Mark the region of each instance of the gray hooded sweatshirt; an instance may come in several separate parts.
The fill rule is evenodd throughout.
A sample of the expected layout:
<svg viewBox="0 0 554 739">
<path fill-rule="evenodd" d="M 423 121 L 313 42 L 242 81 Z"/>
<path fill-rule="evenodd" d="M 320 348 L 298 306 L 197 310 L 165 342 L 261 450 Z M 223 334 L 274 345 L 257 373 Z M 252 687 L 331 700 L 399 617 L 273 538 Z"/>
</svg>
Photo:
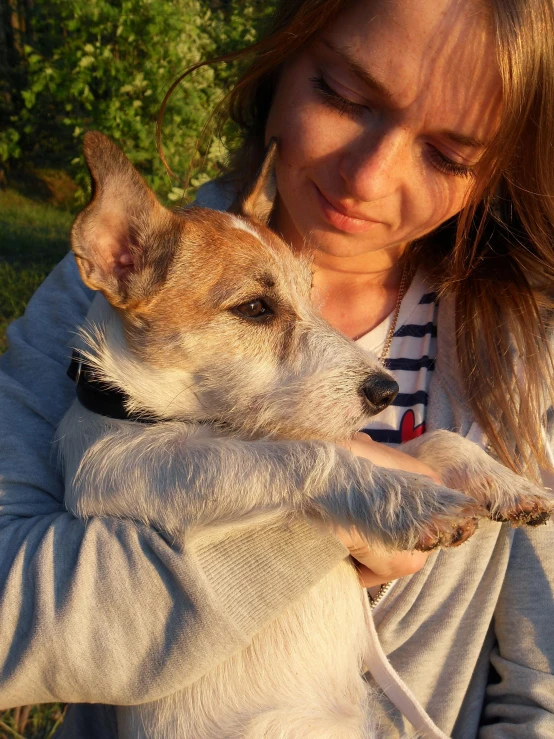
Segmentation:
<svg viewBox="0 0 554 739">
<path fill-rule="evenodd" d="M 65 374 L 76 329 L 86 316 L 93 295 L 80 280 L 73 257 L 68 254 L 30 301 L 25 316 L 9 327 L 10 350 L 0 358 L 0 708 L 54 701 L 82 704 L 71 707 L 59 737 L 108 739 L 118 735 L 112 707 L 151 701 L 179 690 L 249 643 L 250 638 L 349 554 L 333 536 L 324 536 L 303 520 L 279 527 L 245 529 L 216 543 L 195 539 L 193 546 L 177 548 L 148 526 L 113 518 L 74 519 L 63 507 L 63 486 L 52 445 L 55 429 L 74 398 L 74 386 Z M 392 665 L 445 733 L 457 739 L 554 738 L 554 525 L 518 530 L 487 520 L 467 543 L 455 550 L 434 552 L 420 572 L 400 580 L 375 613 L 376 632 Z M 477 432 L 459 374 L 454 341 L 454 311 L 450 300 L 442 300 L 439 308 L 437 362 L 429 393 L 427 427 L 449 429 L 470 437 Z M 400 713 L 383 695 L 380 702 L 385 737 L 392 739 L 411 729 Z M 225 206 L 209 189 L 199 204 L 211 207 Z"/>
</svg>

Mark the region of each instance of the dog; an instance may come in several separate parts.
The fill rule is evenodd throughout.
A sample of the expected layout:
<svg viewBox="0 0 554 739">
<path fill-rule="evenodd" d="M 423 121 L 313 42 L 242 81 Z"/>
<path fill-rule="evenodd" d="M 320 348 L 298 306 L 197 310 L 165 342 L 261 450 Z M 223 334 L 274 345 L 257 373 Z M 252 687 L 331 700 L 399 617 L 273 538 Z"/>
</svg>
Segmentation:
<svg viewBox="0 0 554 739">
<path fill-rule="evenodd" d="M 235 214 L 194 207 L 171 211 L 162 206 L 121 151 L 105 136 L 93 131 L 85 137 L 85 155 L 93 178 L 93 198 L 74 223 L 70 240 L 83 281 L 106 297 L 94 323 L 83 328 L 76 373 L 88 378 L 57 433 L 66 477 L 66 506 L 76 517 L 124 516 L 152 525 L 175 543 L 214 530 L 276 525 L 292 516 L 306 517 L 319 527 L 355 527 L 369 542 L 388 551 L 456 545 L 473 533 L 478 516 L 535 524 L 549 517 L 553 496 L 499 465 L 477 446 L 446 430 L 425 434 L 402 448 L 437 469 L 444 487 L 423 476 L 379 468 L 336 445 L 361 429 L 394 397 L 398 386 L 379 362 L 325 322 L 310 303 L 311 271 L 309 259 L 297 255 L 266 226 L 275 196 L 273 168 L 276 146 L 273 142 L 257 180 Z M 219 739 L 365 739 L 376 735 L 367 685 L 363 677 L 368 634 L 367 600 L 352 565 L 346 560 L 257 635 L 249 646 L 176 695 L 149 704 L 117 709 L 121 737 Z"/>
</svg>

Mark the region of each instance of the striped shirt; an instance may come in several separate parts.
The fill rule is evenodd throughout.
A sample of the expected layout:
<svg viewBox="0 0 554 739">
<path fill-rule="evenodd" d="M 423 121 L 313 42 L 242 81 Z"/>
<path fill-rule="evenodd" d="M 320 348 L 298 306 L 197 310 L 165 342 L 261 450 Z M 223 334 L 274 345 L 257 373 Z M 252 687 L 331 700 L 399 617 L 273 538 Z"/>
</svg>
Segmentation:
<svg viewBox="0 0 554 739">
<path fill-rule="evenodd" d="M 375 441 L 397 446 L 424 433 L 429 384 L 435 361 L 437 345 L 437 294 L 432 291 L 421 273 L 417 272 L 402 301 L 395 331 L 384 365 L 395 376 L 400 388 L 397 398 L 388 408 L 373 417 L 371 424 L 362 430 Z M 359 345 L 380 357 L 393 319 L 392 314 L 380 324 L 357 341 Z"/>
</svg>

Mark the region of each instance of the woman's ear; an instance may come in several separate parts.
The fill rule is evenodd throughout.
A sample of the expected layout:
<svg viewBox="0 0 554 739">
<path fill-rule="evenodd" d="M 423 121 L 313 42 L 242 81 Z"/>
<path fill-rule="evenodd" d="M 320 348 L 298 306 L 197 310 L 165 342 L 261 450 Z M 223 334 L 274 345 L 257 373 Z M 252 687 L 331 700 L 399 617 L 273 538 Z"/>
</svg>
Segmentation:
<svg viewBox="0 0 554 739">
<path fill-rule="evenodd" d="M 154 194 L 120 149 L 110 139 L 98 132 L 88 132 L 84 140 L 84 154 L 92 176 L 92 201 L 78 216 L 71 231 L 71 243 L 83 281 L 92 289 L 100 290 L 114 306 L 125 308 L 147 300 L 165 275 L 173 253 L 173 240 L 170 233 L 174 216 L 158 202 Z"/>
<path fill-rule="evenodd" d="M 269 143 L 260 172 L 251 191 L 241 204 L 240 213 L 245 216 L 267 225 L 276 197 L 276 183 L 274 167 L 277 148 L 277 138 L 272 138 Z"/>
</svg>

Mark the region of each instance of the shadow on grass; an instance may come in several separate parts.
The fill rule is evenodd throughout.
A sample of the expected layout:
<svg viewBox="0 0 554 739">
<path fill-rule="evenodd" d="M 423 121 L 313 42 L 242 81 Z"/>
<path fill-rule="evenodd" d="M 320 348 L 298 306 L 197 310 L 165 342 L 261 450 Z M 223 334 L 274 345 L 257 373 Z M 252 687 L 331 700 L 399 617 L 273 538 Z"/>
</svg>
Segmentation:
<svg viewBox="0 0 554 739">
<path fill-rule="evenodd" d="M 37 202 L 14 191 L 0 192 L 0 352 L 6 348 L 5 330 L 8 324 L 22 313 L 30 297 L 46 276 L 69 249 L 69 232 L 73 218 L 71 213 L 43 203 Z"/>
</svg>

